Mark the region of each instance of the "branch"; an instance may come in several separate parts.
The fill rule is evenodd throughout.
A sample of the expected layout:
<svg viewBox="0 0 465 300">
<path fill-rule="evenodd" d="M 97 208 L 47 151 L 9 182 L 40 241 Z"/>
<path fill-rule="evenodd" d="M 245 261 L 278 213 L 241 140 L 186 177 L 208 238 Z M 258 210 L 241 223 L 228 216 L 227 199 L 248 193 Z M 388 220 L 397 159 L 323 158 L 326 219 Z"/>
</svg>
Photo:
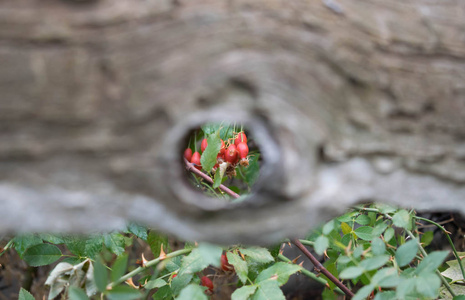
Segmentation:
<svg viewBox="0 0 465 300">
<path fill-rule="evenodd" d="M 303 274 L 317 282 L 329 288 L 329 285 L 325 279 L 318 277 L 317 276 L 317 275 L 303 268 L 301 271 L 302 273 Z M 278 254 L 278 258 L 283 261 L 285 262 L 292 263 L 292 261 L 288 258 L 281 254 Z M 343 291 L 336 287 L 334 290 L 338 293 L 343 295 L 344 293 Z"/>
<path fill-rule="evenodd" d="M 170 253 L 163 257 L 159 257 L 150 261 L 146 262 L 144 266 L 140 267 L 137 268 L 123 276 L 117 280 L 108 284 L 107 289 L 110 289 L 121 283 L 122 283 L 148 268 L 153 266 L 166 259 L 175 257 L 181 255 L 186 254 L 192 251 L 192 249 L 182 249 Z"/>
<path fill-rule="evenodd" d="M 338 287 L 350 298 L 354 297 L 354 293 L 351 291 L 341 282 L 333 275 L 314 257 L 305 247 L 299 240 L 300 239 L 293 239 L 292 241 L 310 260 L 314 265 L 316 270 L 321 273 L 322 273 Z"/>
<path fill-rule="evenodd" d="M 188 162 L 186 158 L 183 158 L 186 166 L 186 169 L 191 172 L 201 177 L 205 180 L 212 184 L 213 184 L 213 180 L 207 175 L 201 171 L 196 168 L 195 167 L 193 163 Z M 222 184 L 220 184 L 219 188 L 223 191 L 228 194 L 234 198 L 238 198 L 241 196 L 240 195 L 231 190 L 227 187 Z"/>
</svg>

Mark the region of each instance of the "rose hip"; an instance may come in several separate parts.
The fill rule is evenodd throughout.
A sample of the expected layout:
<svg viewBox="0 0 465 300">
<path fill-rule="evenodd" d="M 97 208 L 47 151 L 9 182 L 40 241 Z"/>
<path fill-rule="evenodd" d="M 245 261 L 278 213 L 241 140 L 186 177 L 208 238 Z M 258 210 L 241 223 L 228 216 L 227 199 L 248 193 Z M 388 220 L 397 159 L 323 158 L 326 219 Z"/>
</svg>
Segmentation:
<svg viewBox="0 0 465 300">
<path fill-rule="evenodd" d="M 232 164 L 236 164 L 238 160 L 238 155 L 236 147 L 234 144 L 232 144 L 226 149 L 224 157 L 225 157 L 225 161 L 230 163 Z"/>
<path fill-rule="evenodd" d="M 200 156 L 199 151 L 198 153 L 197 151 L 193 153 L 192 157 L 190 162 L 193 163 L 198 170 L 201 170 L 202 168 L 200 161 Z"/>
<path fill-rule="evenodd" d="M 190 162 L 192 157 L 192 150 L 190 148 L 186 148 L 188 149 L 185 149 L 184 154 L 184 156 L 187 160 L 188 161 Z"/>
<path fill-rule="evenodd" d="M 207 140 L 208 139 L 204 138 L 201 143 L 201 152 L 203 153 L 207 147 L 208 145 Z"/>
<path fill-rule="evenodd" d="M 239 132 L 241 133 L 238 133 L 235 139 L 234 143 L 236 146 L 240 143 L 242 142 L 247 143 L 247 138 L 244 132 Z"/>
</svg>

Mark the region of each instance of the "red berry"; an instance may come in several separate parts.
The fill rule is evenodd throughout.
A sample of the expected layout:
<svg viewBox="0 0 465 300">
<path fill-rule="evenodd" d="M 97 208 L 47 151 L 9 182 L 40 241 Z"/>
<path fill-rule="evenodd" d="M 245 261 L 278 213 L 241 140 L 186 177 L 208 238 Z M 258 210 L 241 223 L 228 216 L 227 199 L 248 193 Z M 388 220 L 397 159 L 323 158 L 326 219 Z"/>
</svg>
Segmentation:
<svg viewBox="0 0 465 300">
<path fill-rule="evenodd" d="M 207 147 L 208 145 L 207 140 L 208 139 L 204 138 L 201 143 L 201 152 L 203 153 Z"/>
<path fill-rule="evenodd" d="M 225 145 L 223 140 L 221 138 L 221 147 L 219 153 L 222 155 L 224 155 L 225 151 Z"/>
<path fill-rule="evenodd" d="M 234 267 L 230 264 L 229 263 L 226 255 L 224 254 L 222 254 L 221 257 L 220 262 L 221 260 L 221 269 L 225 271 L 230 271 L 234 270 Z"/>
<path fill-rule="evenodd" d="M 201 279 L 201 285 L 206 287 L 208 292 L 213 292 L 213 290 L 214 286 L 212 281 L 206 276 L 203 276 Z"/>
<path fill-rule="evenodd" d="M 237 145 L 237 150 L 241 159 L 246 158 L 249 152 L 249 149 L 247 144 L 243 142 L 242 142 Z"/>
<path fill-rule="evenodd" d="M 200 156 L 199 152 L 195 151 L 197 152 L 194 152 L 191 159 L 191 163 L 193 163 L 198 170 L 201 170 L 202 168 L 200 161 Z"/>
<path fill-rule="evenodd" d="M 230 162 L 232 164 L 236 164 L 238 160 L 238 155 L 237 150 L 235 145 L 230 145 L 226 151 L 225 152 L 225 156 L 224 154 L 225 160 L 226 162 Z"/>
<path fill-rule="evenodd" d="M 176 278 L 177 276 L 177 274 L 174 274 L 172 277 L 172 279 Z"/>
<path fill-rule="evenodd" d="M 184 156 L 187 160 L 188 161 L 190 162 L 192 157 L 192 150 L 190 148 L 186 148 L 188 149 L 185 149 L 184 154 Z"/>
<path fill-rule="evenodd" d="M 247 143 L 247 138 L 244 132 L 240 132 L 236 137 L 234 143 L 236 146 L 240 143 L 242 142 Z"/>
</svg>

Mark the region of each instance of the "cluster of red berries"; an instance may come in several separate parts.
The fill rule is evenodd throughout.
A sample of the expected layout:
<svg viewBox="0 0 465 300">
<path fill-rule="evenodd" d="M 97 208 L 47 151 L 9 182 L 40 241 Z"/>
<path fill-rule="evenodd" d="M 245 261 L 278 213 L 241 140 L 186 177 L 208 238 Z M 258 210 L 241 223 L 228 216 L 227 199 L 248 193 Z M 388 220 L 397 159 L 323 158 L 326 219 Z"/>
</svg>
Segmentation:
<svg viewBox="0 0 465 300">
<path fill-rule="evenodd" d="M 221 147 L 217 155 L 217 164 L 214 166 L 212 171 L 216 171 L 220 164 L 225 162 L 229 163 L 225 173 L 229 176 L 236 176 L 235 167 L 239 164 L 243 166 L 249 166 L 249 161 L 248 157 L 249 149 L 247 143 L 247 138 L 245 132 L 239 132 L 232 139 L 228 140 L 226 144 L 221 139 Z M 184 150 L 184 156 L 189 162 L 193 163 L 196 168 L 200 170 L 202 169 L 200 158 L 201 156 L 199 152 L 192 153 L 192 149 L 188 148 Z M 208 145 L 206 137 L 201 141 L 201 152 L 205 151 Z"/>
</svg>

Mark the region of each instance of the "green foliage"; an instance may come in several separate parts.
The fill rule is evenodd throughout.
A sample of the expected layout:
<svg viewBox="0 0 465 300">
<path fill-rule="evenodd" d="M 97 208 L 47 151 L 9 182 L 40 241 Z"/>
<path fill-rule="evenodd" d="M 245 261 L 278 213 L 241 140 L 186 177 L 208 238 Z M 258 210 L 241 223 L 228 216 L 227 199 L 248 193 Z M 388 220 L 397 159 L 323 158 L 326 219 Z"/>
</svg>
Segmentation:
<svg viewBox="0 0 465 300">
<path fill-rule="evenodd" d="M 56 261 L 61 258 L 62 254 L 60 250 L 57 246 L 50 244 L 39 244 L 28 248 L 23 254 L 23 258 L 29 265 L 34 267 L 46 265 L 50 264 Z"/>
<path fill-rule="evenodd" d="M 23 288 L 21 288 L 19 293 L 19 297 L 18 300 L 35 300 L 35 299 L 28 291 Z"/>
<path fill-rule="evenodd" d="M 219 133 L 219 131 L 216 132 L 208 136 L 207 141 L 208 145 L 203 153 L 202 152 L 201 158 L 201 162 L 202 168 L 208 172 L 213 168 L 217 161 L 217 157 L 219 150 L 220 152 L 221 145 L 221 141 Z"/>
</svg>

